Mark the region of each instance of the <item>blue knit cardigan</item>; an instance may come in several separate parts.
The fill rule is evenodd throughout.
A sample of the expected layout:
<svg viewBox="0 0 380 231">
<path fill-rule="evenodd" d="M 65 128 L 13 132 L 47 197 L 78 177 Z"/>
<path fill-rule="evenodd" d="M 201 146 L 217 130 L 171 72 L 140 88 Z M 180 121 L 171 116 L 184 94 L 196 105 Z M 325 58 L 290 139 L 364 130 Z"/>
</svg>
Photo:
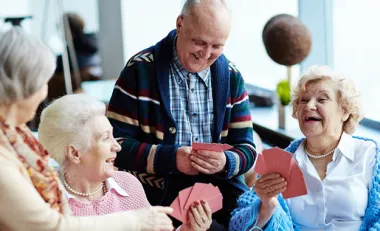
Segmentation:
<svg viewBox="0 0 380 231">
<path fill-rule="evenodd" d="M 377 153 L 374 168 L 374 173 L 372 181 L 372 188 L 369 194 L 369 198 L 362 224 L 359 231 L 371 231 L 380 230 L 380 163 L 379 146 L 376 141 L 361 137 L 354 136 L 354 138 L 374 142 L 376 145 L 376 151 Z M 251 230 L 255 225 L 258 215 L 261 202 L 260 199 L 255 192 L 252 190 L 243 194 L 238 201 L 238 207 L 233 212 L 229 227 L 229 231 L 240 231 Z M 285 201 L 280 194 L 278 198 L 279 203 L 273 215 L 263 230 L 267 231 L 272 230 L 289 231 L 293 230 L 296 231 L 301 230 L 293 222 L 289 209 Z M 304 139 L 299 139 L 291 143 L 286 150 L 292 153 L 294 153 Z"/>
</svg>

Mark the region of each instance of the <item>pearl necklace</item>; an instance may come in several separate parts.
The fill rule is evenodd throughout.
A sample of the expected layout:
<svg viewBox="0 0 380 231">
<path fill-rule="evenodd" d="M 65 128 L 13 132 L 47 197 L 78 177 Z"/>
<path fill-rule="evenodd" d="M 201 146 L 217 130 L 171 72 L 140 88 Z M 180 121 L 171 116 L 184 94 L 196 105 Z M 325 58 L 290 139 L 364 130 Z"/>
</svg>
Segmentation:
<svg viewBox="0 0 380 231">
<path fill-rule="evenodd" d="M 76 195 L 84 197 L 88 197 L 94 195 L 100 191 L 102 188 L 103 190 L 103 195 L 105 191 L 104 181 L 98 189 L 93 192 L 87 193 L 85 193 L 79 192 L 70 187 L 67 182 L 64 176 L 62 174 L 61 180 L 62 178 L 62 182 L 66 189 L 67 189 L 72 193 Z"/>
<path fill-rule="evenodd" d="M 308 152 L 306 148 L 306 144 L 304 147 L 304 150 L 308 156 L 315 159 L 319 159 L 324 158 L 332 154 L 333 152 L 334 154 L 334 152 L 336 148 L 335 148 L 329 152 L 325 154 L 321 155 L 313 155 Z"/>
</svg>

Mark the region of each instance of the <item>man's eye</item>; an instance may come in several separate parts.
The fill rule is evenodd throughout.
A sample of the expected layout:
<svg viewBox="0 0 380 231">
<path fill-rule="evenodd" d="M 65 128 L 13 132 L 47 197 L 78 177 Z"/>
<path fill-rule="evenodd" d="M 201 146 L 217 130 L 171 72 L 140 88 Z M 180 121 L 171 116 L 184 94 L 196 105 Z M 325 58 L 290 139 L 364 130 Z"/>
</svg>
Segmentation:
<svg viewBox="0 0 380 231">
<path fill-rule="evenodd" d="M 204 45 L 204 43 L 200 41 L 194 41 L 194 44 L 198 46 L 200 46 Z"/>
</svg>

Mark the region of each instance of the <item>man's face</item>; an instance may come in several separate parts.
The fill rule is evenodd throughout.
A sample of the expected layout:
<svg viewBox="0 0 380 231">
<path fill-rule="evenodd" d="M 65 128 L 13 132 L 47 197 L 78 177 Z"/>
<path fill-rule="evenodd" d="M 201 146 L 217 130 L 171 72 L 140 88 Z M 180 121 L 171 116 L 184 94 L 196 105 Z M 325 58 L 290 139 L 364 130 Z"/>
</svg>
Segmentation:
<svg viewBox="0 0 380 231">
<path fill-rule="evenodd" d="M 223 52 L 225 43 L 230 33 L 230 23 L 229 21 L 222 23 L 226 19 L 216 20 L 208 20 L 204 17 L 186 16 L 179 16 L 177 19 L 177 34 L 178 34 L 176 47 L 179 59 L 181 63 L 185 68 L 188 71 L 193 73 L 202 71 L 211 66 L 214 62 Z"/>
</svg>

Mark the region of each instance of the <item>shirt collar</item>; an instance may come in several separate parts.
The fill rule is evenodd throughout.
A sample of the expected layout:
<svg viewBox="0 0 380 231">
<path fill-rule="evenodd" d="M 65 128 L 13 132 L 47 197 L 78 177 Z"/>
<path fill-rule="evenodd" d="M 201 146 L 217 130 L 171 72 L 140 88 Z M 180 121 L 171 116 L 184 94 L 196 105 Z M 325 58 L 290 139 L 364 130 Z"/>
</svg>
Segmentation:
<svg viewBox="0 0 380 231">
<path fill-rule="evenodd" d="M 355 143 L 352 136 L 344 132 L 343 132 L 341 136 L 340 140 L 336 149 L 344 156 L 348 159 L 352 161 L 354 160 L 354 147 Z M 306 153 L 304 151 L 305 139 L 294 154 L 294 156 L 298 162 L 302 163 L 306 157 Z M 333 161 L 336 157 L 336 155 L 333 155 Z"/>
<path fill-rule="evenodd" d="M 343 132 L 337 148 L 345 157 L 352 161 L 354 161 L 354 148 L 355 143 L 352 136 L 344 132 Z"/>
<path fill-rule="evenodd" d="M 106 180 L 105 181 L 108 190 L 109 192 L 112 188 L 113 189 L 120 195 L 125 197 L 129 196 L 127 192 L 120 186 L 117 183 L 112 177 L 111 177 Z M 72 194 L 68 193 L 66 189 L 64 187 L 64 193 L 67 199 L 75 199 L 75 198 Z"/>
<path fill-rule="evenodd" d="M 208 86 L 208 82 L 210 75 L 209 76 L 210 68 L 211 67 L 206 68 L 206 69 L 196 73 L 191 73 L 187 71 L 180 61 L 177 53 L 176 46 L 177 36 L 174 40 L 172 49 L 173 55 L 173 64 L 175 67 L 175 69 L 178 69 L 182 74 L 182 75 L 178 73 L 173 75 L 175 76 L 175 78 L 179 84 L 183 81 L 185 80 L 185 78 L 190 76 L 191 75 L 195 75 L 199 77 L 204 83 L 207 88 Z"/>
</svg>

